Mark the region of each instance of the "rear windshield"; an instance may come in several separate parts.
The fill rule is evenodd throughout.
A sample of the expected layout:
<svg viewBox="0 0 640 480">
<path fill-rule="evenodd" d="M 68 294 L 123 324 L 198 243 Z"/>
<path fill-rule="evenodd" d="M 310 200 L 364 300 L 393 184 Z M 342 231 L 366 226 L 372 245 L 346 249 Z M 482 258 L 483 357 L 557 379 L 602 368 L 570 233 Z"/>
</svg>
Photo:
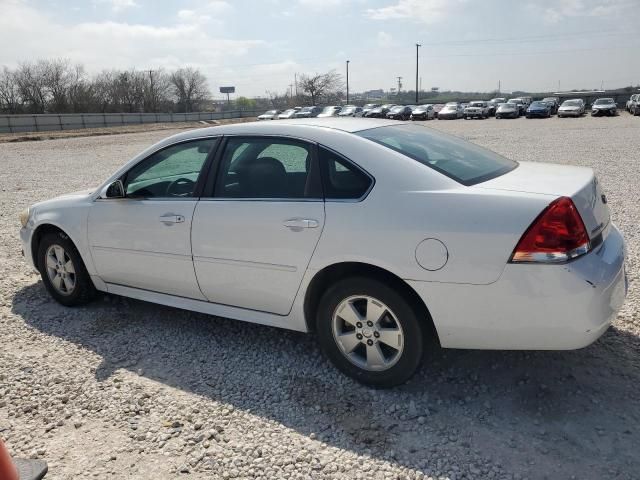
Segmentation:
<svg viewBox="0 0 640 480">
<path fill-rule="evenodd" d="M 415 125 L 398 125 L 381 127 L 355 132 L 355 134 L 373 141 L 411 158 L 443 174 L 464 185 L 474 185 L 502 175 L 514 169 L 518 166 L 517 162 L 509 160 L 495 153 L 462 140 L 427 128 Z"/>
</svg>

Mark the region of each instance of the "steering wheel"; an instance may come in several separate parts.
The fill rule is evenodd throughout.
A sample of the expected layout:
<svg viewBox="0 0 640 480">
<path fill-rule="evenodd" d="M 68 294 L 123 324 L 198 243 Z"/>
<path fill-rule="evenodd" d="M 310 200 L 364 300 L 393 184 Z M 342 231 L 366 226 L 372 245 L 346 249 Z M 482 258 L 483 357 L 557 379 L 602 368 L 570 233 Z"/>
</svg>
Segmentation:
<svg viewBox="0 0 640 480">
<path fill-rule="evenodd" d="M 170 196 L 185 197 L 191 195 L 195 186 L 195 182 L 187 178 L 180 178 L 170 183 L 166 190 L 166 194 Z"/>
</svg>

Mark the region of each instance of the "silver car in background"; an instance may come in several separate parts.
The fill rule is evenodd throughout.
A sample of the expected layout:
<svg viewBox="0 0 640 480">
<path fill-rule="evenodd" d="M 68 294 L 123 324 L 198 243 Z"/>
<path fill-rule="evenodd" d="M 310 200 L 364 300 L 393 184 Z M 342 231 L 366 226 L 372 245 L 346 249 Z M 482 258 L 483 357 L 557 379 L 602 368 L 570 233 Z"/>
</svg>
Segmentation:
<svg viewBox="0 0 640 480">
<path fill-rule="evenodd" d="M 564 101 L 561 105 L 558 110 L 557 116 L 560 118 L 571 116 L 578 117 L 582 116 L 585 112 L 585 102 L 581 99 L 570 99 Z"/>
<path fill-rule="evenodd" d="M 340 112 L 342 108 L 343 107 L 337 106 L 326 106 L 317 116 L 320 118 L 337 116 Z"/>
<path fill-rule="evenodd" d="M 350 105 L 348 105 L 343 107 L 340 111 L 337 116 L 342 117 L 362 117 L 363 115 L 363 108 L 358 106 Z"/>
<path fill-rule="evenodd" d="M 517 118 L 520 116 L 520 112 L 519 105 L 515 103 L 511 103 L 507 102 L 508 103 L 500 103 L 496 111 L 496 119 L 509 118 Z"/>
<path fill-rule="evenodd" d="M 617 105 L 613 98 L 599 98 L 592 104 L 591 111 L 591 116 L 600 116 L 604 115 L 609 116 L 616 116 L 618 112 L 617 111 Z"/>
<path fill-rule="evenodd" d="M 284 111 L 277 116 L 277 119 L 289 119 L 294 118 L 297 111 L 295 108 L 291 108 Z"/>
</svg>

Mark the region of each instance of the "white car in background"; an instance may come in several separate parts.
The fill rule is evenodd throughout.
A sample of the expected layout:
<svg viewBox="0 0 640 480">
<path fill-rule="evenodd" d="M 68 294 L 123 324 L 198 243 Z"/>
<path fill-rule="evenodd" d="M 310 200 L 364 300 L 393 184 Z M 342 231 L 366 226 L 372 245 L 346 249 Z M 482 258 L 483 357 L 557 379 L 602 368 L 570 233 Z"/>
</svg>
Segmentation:
<svg viewBox="0 0 640 480">
<path fill-rule="evenodd" d="M 338 115 L 343 107 L 337 106 L 326 106 L 317 116 L 318 118 L 331 117 L 339 116 Z"/>
<path fill-rule="evenodd" d="M 262 114 L 257 117 L 258 120 L 273 120 L 278 118 L 278 116 L 281 112 L 278 110 L 269 110 Z"/>
<path fill-rule="evenodd" d="M 578 117 L 584 115 L 585 111 L 585 102 L 581 99 L 570 99 L 563 102 L 558 109 L 557 114 L 558 117 L 561 118 L 569 116 Z"/>
<path fill-rule="evenodd" d="M 603 334 L 622 305 L 626 291 L 624 239 L 612 222 L 606 199 L 592 169 L 541 163 L 516 162 L 462 140 L 419 125 L 383 120 L 348 118 L 243 123 L 186 131 L 153 145 L 120 168 L 98 188 L 34 204 L 20 215 L 23 252 L 28 262 L 39 271 L 46 289 L 58 302 L 72 307 L 89 301 L 97 290 L 209 314 L 317 334 L 322 349 L 341 371 L 368 385 L 387 387 L 405 382 L 418 369 L 427 341 L 435 340 L 444 348 L 573 350 L 588 345 Z"/>
<path fill-rule="evenodd" d="M 295 117 L 295 113 L 299 110 L 298 109 L 292 108 L 284 111 L 277 116 L 277 119 L 291 119 Z"/>
<path fill-rule="evenodd" d="M 340 111 L 337 116 L 342 117 L 362 117 L 364 113 L 362 107 L 351 105 L 345 105 Z"/>
</svg>

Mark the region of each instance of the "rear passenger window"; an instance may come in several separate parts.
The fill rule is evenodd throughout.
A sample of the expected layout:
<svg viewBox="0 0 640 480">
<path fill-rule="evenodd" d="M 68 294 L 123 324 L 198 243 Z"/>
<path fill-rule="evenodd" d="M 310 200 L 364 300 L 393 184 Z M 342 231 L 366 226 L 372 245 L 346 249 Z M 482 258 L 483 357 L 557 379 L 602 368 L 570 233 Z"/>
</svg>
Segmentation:
<svg viewBox="0 0 640 480">
<path fill-rule="evenodd" d="M 360 199 L 367 193 L 373 181 L 367 174 L 341 156 L 320 146 L 319 151 L 319 156 L 323 180 L 324 195 L 327 200 L 336 199 Z"/>
<path fill-rule="evenodd" d="M 296 140 L 269 138 L 229 138 L 222 159 L 220 173 L 215 193 L 215 197 L 247 199 L 276 199 L 321 198 L 318 175 L 313 176 L 311 170 L 312 158 L 310 145 Z"/>
</svg>

